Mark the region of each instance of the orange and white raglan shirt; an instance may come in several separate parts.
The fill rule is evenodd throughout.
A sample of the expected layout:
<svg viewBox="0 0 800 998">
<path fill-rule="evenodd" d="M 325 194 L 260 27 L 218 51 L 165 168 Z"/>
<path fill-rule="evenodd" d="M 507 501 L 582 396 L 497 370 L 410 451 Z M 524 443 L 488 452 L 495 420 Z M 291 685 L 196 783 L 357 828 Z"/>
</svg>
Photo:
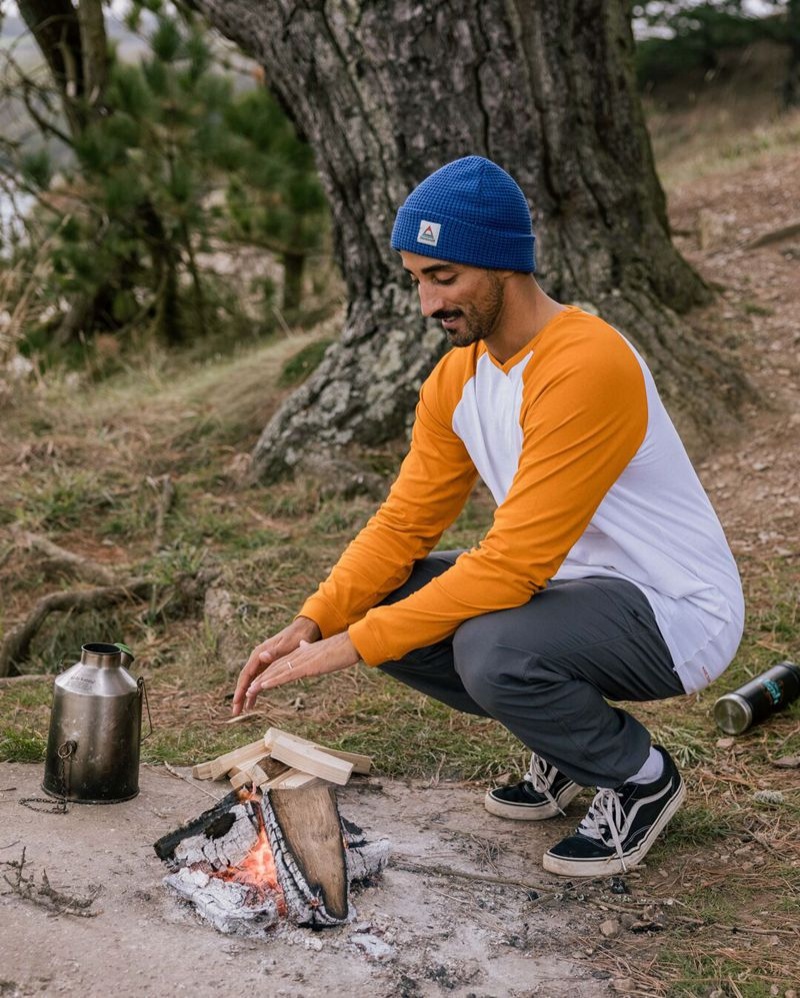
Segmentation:
<svg viewBox="0 0 800 998">
<path fill-rule="evenodd" d="M 725 669 L 735 654 L 743 628 L 744 604 L 738 572 L 720 524 L 660 398 L 648 368 L 629 342 L 606 322 L 571 306 L 549 321 L 526 347 L 501 365 L 481 342 L 449 351 L 422 385 L 410 449 L 386 501 L 345 551 L 337 565 L 299 613 L 316 621 L 324 637 L 347 630 L 364 662 L 375 666 L 450 636 L 468 618 L 524 604 L 552 580 L 604 575 L 629 580 L 641 589 L 649 601 L 686 692 L 703 688 Z M 461 554 L 452 567 L 403 600 L 388 606 L 375 605 L 407 580 L 415 561 L 429 554 L 461 510 L 479 475 L 498 503 L 491 528 L 478 546 Z"/>
</svg>

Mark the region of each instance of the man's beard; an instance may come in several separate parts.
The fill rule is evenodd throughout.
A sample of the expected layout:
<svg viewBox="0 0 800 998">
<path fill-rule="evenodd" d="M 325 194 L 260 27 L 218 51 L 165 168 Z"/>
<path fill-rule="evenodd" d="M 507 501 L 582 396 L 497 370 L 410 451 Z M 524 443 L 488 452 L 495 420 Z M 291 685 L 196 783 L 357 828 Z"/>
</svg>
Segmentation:
<svg viewBox="0 0 800 998">
<path fill-rule="evenodd" d="M 446 331 L 453 346 L 465 347 L 485 339 L 495 331 L 496 325 L 504 303 L 504 290 L 502 281 L 495 274 L 489 274 L 489 285 L 485 294 L 479 301 L 467 305 L 462 309 L 436 311 L 431 317 L 438 320 L 453 318 L 462 318 L 463 328 Z"/>
</svg>

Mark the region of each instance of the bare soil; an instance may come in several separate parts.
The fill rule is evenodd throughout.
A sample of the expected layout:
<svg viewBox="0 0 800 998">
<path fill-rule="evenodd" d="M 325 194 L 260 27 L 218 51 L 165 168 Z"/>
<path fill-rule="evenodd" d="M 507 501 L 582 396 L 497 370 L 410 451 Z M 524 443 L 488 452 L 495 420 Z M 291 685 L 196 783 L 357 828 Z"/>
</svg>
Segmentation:
<svg viewBox="0 0 800 998">
<path fill-rule="evenodd" d="M 764 159 L 756 166 L 724 175 L 702 177 L 673 190 L 670 199 L 670 215 L 679 249 L 699 270 L 707 282 L 720 289 L 720 297 L 707 315 L 710 323 L 727 331 L 731 344 L 741 351 L 744 366 L 767 407 L 747 414 L 740 436 L 696 465 L 743 570 L 751 570 L 759 560 L 776 556 L 793 559 L 797 574 L 800 491 L 800 230 L 757 247 L 758 240 L 800 224 L 800 152 Z"/>
<path fill-rule="evenodd" d="M 267 994 L 271 996 L 350 996 L 367 998 L 432 996 L 518 998 L 531 996 L 599 998 L 608 993 L 610 973 L 593 968 L 584 951 L 603 915 L 602 909 L 554 898 L 545 890 L 565 887 L 540 871 L 539 855 L 575 818 L 549 823 L 546 831 L 495 818 L 482 809 L 481 792 L 472 787 L 359 779 L 338 792 L 340 813 L 363 826 L 371 837 L 389 836 L 393 854 L 388 870 L 372 885 L 353 895 L 358 917 L 348 926 L 320 931 L 282 927 L 257 940 L 221 935 L 161 885 L 165 869 L 151 848 L 156 839 L 212 805 L 207 789 L 222 797 L 224 784 L 185 782 L 159 767 L 142 767 L 140 795 L 132 801 L 104 806 L 72 804 L 65 815 L 37 813 L 17 803 L 21 797 L 40 796 L 41 765 L 0 764 L 0 871 L 7 878 L 0 891 L 0 995 L 170 995 Z M 85 898 L 96 883 L 102 891 L 89 910 L 95 917 L 55 914 L 16 895 L 9 885 L 24 845 L 27 872 L 39 881 L 44 870 L 53 889 Z M 454 877 L 441 869 L 461 871 L 466 877 Z"/>
</svg>

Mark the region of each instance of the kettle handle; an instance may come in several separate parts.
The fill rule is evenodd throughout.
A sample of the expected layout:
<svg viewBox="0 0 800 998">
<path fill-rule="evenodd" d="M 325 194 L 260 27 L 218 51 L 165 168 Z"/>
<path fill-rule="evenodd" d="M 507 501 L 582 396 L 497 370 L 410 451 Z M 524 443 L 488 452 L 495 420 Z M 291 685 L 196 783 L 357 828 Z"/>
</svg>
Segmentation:
<svg viewBox="0 0 800 998">
<path fill-rule="evenodd" d="M 149 704 L 149 700 L 145 680 L 143 676 L 137 678 L 137 685 L 139 689 L 140 699 L 143 696 L 147 711 L 149 730 L 147 734 L 143 736 L 142 741 L 147 739 L 153 733 L 153 727 Z"/>
</svg>

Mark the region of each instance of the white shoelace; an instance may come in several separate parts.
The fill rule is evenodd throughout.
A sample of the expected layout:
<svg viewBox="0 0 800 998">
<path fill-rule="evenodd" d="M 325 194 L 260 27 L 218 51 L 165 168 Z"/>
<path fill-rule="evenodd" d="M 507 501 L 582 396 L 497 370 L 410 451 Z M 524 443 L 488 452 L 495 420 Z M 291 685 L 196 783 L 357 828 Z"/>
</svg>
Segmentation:
<svg viewBox="0 0 800 998">
<path fill-rule="evenodd" d="M 578 832 L 590 838 L 601 841 L 606 845 L 613 844 L 622 865 L 623 872 L 627 872 L 620 834 L 620 826 L 624 819 L 620 798 L 616 790 L 609 788 L 599 788 L 586 815 L 578 827 Z"/>
<path fill-rule="evenodd" d="M 531 783 L 535 791 L 542 794 L 559 812 L 563 816 L 565 813 L 552 794 L 550 789 L 553 782 L 547 772 L 552 768 L 544 760 L 534 752 L 531 757 L 531 761 L 529 769 L 524 778 L 526 781 Z"/>
</svg>

